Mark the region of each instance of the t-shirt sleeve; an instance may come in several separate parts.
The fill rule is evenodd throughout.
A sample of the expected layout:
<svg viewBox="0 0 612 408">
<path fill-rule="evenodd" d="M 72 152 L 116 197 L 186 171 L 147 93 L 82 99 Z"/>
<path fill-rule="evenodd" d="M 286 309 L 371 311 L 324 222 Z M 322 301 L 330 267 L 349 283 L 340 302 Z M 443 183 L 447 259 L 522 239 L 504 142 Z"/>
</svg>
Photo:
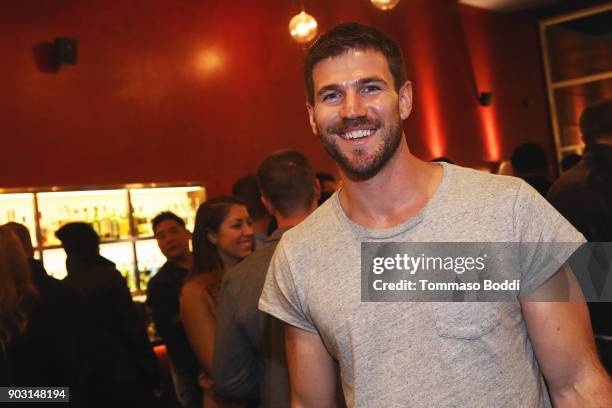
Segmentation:
<svg viewBox="0 0 612 408">
<path fill-rule="evenodd" d="M 538 288 L 557 272 L 567 261 L 574 252 L 586 241 L 582 234 L 575 228 L 534 189 L 525 182 L 521 182 L 518 189 L 514 210 L 514 217 L 516 241 L 520 243 L 521 287 L 520 296 L 523 296 Z"/>
<path fill-rule="evenodd" d="M 306 304 L 304 301 L 304 294 L 305 290 L 304 283 L 304 271 L 295 270 L 290 264 L 281 238 L 281 240 L 275 251 L 270 264 L 261 296 L 259 302 L 259 309 L 293 326 L 312 333 L 319 334 L 313 323 Z"/>
</svg>

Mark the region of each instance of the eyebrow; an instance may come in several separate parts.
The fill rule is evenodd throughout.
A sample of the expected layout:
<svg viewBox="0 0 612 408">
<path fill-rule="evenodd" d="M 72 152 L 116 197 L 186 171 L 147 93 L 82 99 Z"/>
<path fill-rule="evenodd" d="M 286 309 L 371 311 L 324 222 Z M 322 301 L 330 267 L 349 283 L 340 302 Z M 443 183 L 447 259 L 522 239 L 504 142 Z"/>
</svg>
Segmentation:
<svg viewBox="0 0 612 408">
<path fill-rule="evenodd" d="M 383 78 L 379 76 L 372 76 L 370 77 L 362 78 L 356 81 L 356 86 L 362 86 L 369 83 L 380 83 L 384 84 L 388 86 L 388 82 Z M 340 90 L 342 87 L 338 84 L 330 84 L 322 87 L 318 90 L 317 95 L 319 96 L 326 92 Z"/>
</svg>

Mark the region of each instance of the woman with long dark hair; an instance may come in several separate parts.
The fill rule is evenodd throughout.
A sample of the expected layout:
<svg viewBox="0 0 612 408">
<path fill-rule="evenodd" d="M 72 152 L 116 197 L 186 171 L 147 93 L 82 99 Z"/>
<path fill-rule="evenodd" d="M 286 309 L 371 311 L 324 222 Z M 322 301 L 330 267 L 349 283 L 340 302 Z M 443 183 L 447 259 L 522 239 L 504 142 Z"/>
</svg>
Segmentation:
<svg viewBox="0 0 612 408">
<path fill-rule="evenodd" d="M 245 205 L 236 198 L 228 196 L 213 199 L 202 204 L 197 212 L 193 237 L 193 268 L 188 276 L 181 292 L 180 305 L 180 314 L 185 331 L 202 369 L 199 382 L 204 389 L 204 407 L 209 408 L 222 408 L 242 406 L 239 402 L 232 402 L 214 394 L 209 373 L 212 369 L 216 314 L 219 303 L 221 284 L 224 273 L 245 257 L 251 254 L 254 248 L 254 237 L 251 219 Z"/>
<path fill-rule="evenodd" d="M 30 314 L 37 298 L 37 291 L 32 281 L 31 272 L 22 245 L 18 239 L 8 227 L 0 226 L 0 384 L 9 385 L 13 383 L 13 377 L 11 367 L 11 360 L 9 356 L 9 349 L 13 342 L 27 331 Z"/>
</svg>

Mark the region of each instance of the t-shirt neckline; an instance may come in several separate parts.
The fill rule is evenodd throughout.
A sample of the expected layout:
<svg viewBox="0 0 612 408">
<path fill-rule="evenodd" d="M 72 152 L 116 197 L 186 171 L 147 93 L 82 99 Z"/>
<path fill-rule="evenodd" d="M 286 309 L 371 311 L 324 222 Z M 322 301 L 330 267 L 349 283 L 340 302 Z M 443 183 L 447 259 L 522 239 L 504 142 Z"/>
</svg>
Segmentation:
<svg viewBox="0 0 612 408">
<path fill-rule="evenodd" d="M 342 189 L 341 187 L 331 198 L 334 211 L 340 222 L 347 225 L 359 239 L 387 239 L 401 234 L 413 228 L 423 220 L 427 212 L 439 202 L 447 187 L 452 170 L 453 165 L 443 162 L 436 162 L 437 165 L 441 165 L 443 170 L 442 178 L 436 190 L 432 196 L 427 202 L 424 207 L 420 209 L 418 213 L 401 223 L 392 227 L 383 229 L 371 229 L 356 223 L 347 216 L 340 203 L 339 194 Z"/>
</svg>

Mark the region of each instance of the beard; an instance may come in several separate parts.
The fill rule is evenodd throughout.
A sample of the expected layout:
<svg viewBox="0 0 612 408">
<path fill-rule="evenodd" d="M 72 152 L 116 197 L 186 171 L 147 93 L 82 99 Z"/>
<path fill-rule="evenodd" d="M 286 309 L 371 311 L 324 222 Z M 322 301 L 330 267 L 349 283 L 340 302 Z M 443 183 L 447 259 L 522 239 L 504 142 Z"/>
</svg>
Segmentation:
<svg viewBox="0 0 612 408">
<path fill-rule="evenodd" d="M 401 120 L 399 120 L 387 128 L 382 126 L 380 121 L 371 122 L 365 117 L 343 120 L 341 125 L 329 127 L 323 130 L 317 123 L 318 135 L 320 140 L 328 154 L 335 160 L 350 178 L 358 180 L 368 180 L 377 174 L 388 162 L 393 156 L 399 147 L 402 139 L 403 131 L 401 124 Z M 349 126 L 372 125 L 377 129 L 378 137 L 382 138 L 382 144 L 370 155 L 366 149 L 358 147 L 351 150 L 353 158 L 341 151 L 338 145 L 338 134 L 344 132 Z"/>
</svg>

